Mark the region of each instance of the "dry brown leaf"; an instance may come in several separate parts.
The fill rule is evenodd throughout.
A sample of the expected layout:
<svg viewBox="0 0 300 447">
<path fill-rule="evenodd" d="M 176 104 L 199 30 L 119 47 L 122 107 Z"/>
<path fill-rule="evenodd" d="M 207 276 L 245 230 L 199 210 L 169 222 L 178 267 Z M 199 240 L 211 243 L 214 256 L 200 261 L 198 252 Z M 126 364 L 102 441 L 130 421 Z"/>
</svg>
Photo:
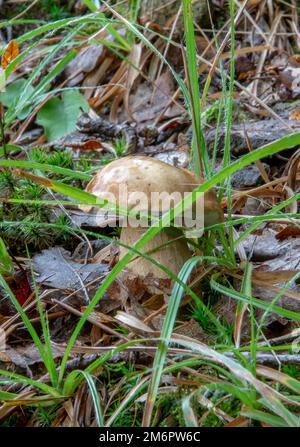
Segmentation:
<svg viewBox="0 0 300 447">
<path fill-rule="evenodd" d="M 175 116 L 182 115 L 182 109 L 176 104 L 169 107 L 170 101 L 174 92 L 174 83 L 169 71 L 164 71 L 156 81 L 155 85 L 153 85 L 148 82 L 144 82 L 138 85 L 138 86 L 132 94 L 131 93 L 129 106 L 134 119 L 138 124 L 143 123 L 143 125 L 153 125 L 153 121 L 157 118 L 158 115 L 163 114 L 160 118 L 161 119 L 166 117 L 171 118 Z"/>
<path fill-rule="evenodd" d="M 253 273 L 253 280 L 258 283 L 272 285 L 283 283 L 292 279 L 299 271 L 297 270 L 288 270 L 286 271 L 282 270 L 268 271 L 254 270 Z"/>
<path fill-rule="evenodd" d="M 69 145 L 73 150 L 77 150 L 77 149 L 90 151 L 91 150 L 95 150 L 102 149 L 102 143 L 95 139 L 92 139 L 85 142 L 71 143 Z"/>
<path fill-rule="evenodd" d="M 250 419 L 247 418 L 243 416 L 238 416 L 230 422 L 226 424 L 225 423 L 225 427 L 248 427 L 250 424 Z"/>
<path fill-rule="evenodd" d="M 160 293 L 159 294 L 155 294 L 150 297 L 150 298 L 145 300 L 142 304 L 142 307 L 151 311 L 156 311 L 160 309 L 165 304 L 164 300 L 164 296 Z"/>
<path fill-rule="evenodd" d="M 12 361 L 8 354 L 4 353 L 6 352 L 0 351 L 0 362 L 3 363 L 12 363 Z"/>
<path fill-rule="evenodd" d="M 2 56 L 1 61 L 1 67 L 4 69 L 6 69 L 11 62 L 18 56 L 19 52 L 19 46 L 17 41 L 15 40 L 11 40 L 7 46 Z"/>
<path fill-rule="evenodd" d="M 291 120 L 300 121 L 300 109 L 296 108 L 298 109 L 295 109 L 289 113 L 289 120 Z"/>
<path fill-rule="evenodd" d="M 6 350 L 4 354 L 2 351 L 1 361 L 7 363 L 11 363 L 21 368 L 27 369 L 28 367 L 42 362 L 41 356 L 35 344 L 31 344 L 24 346 L 19 346 L 15 348 L 9 347 Z M 61 357 L 62 353 L 54 348 L 52 350 L 54 359 Z"/>
<path fill-rule="evenodd" d="M 277 238 L 275 239 L 282 241 L 290 237 L 296 237 L 300 236 L 300 229 L 297 227 L 292 225 L 288 225 L 287 227 L 277 233 L 275 237 Z"/>
</svg>

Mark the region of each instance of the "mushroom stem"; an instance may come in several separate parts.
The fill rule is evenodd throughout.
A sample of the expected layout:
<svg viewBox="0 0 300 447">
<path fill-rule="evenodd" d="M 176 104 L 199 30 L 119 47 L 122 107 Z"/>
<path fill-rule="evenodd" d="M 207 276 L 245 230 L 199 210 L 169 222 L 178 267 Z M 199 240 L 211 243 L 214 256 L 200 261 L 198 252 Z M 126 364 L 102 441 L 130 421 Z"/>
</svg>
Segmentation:
<svg viewBox="0 0 300 447">
<path fill-rule="evenodd" d="M 188 247 L 187 241 L 184 237 L 178 238 L 178 237 L 182 236 L 181 233 L 176 231 L 172 234 L 164 230 L 162 230 L 150 241 L 142 248 L 141 253 L 145 253 L 157 262 L 161 264 L 176 275 L 178 274 L 186 260 L 190 258 L 191 253 Z M 150 275 L 156 278 L 169 278 L 168 274 L 161 269 L 149 260 L 144 258 L 141 256 L 137 256 L 128 264 L 127 269 L 135 275 L 143 277 Z M 145 228 L 133 228 L 127 227 L 122 229 L 120 238 L 120 242 L 125 245 L 132 247 L 142 236 L 146 230 Z M 127 248 L 121 246 L 120 253 L 120 258 L 124 257 L 128 252 Z"/>
</svg>

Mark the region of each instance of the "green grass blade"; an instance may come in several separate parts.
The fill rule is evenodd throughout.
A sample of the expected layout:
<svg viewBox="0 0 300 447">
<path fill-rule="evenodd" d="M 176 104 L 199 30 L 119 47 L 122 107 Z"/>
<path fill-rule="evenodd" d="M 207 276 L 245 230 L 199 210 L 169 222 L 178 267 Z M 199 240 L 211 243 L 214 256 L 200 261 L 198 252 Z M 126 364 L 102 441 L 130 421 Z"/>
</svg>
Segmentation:
<svg viewBox="0 0 300 447">
<path fill-rule="evenodd" d="M 90 373 L 83 371 L 77 370 L 76 372 L 80 375 L 82 375 L 86 381 L 88 385 L 89 389 L 92 399 L 94 407 L 96 419 L 97 421 L 98 427 L 104 427 L 104 421 L 99 394 L 95 385 L 94 380 Z"/>
<path fill-rule="evenodd" d="M 274 427 L 288 427 L 288 424 L 282 418 L 263 411 L 250 408 L 243 408 L 241 412 L 241 415 L 257 421 L 266 423 Z"/>
<path fill-rule="evenodd" d="M 42 171 L 49 171 L 58 174 L 87 181 L 91 180 L 92 177 L 88 174 L 87 174 L 58 166 L 47 164 L 38 163 L 38 162 L 18 160 L 4 160 L 0 159 L 0 166 L 7 167 L 12 167 L 28 169 L 38 169 Z"/>
<path fill-rule="evenodd" d="M 280 307 L 272 303 L 273 302 L 269 303 L 259 299 L 250 296 L 250 298 L 235 290 L 227 287 L 217 282 L 215 278 L 219 275 L 213 275 L 210 282 L 213 289 L 234 299 L 248 304 L 252 304 L 258 308 L 266 311 L 266 313 L 273 312 L 283 317 L 291 319 L 291 320 L 300 321 L 300 314 L 296 312 Z M 300 277 L 300 272 L 294 277 Z M 281 294 L 285 292 L 282 290 Z M 278 294 L 276 298 L 278 301 Z M 295 279 L 292 280 L 295 281 Z"/>
<path fill-rule="evenodd" d="M 175 284 L 170 298 L 161 333 L 161 339 L 159 343 L 153 364 L 153 371 L 150 382 L 143 420 L 143 426 L 147 427 L 150 426 L 152 414 L 156 399 L 163 369 L 168 350 L 168 346 L 171 338 L 176 318 L 179 306 L 185 291 L 180 285 Z M 192 258 L 185 263 L 178 275 L 178 276 L 182 282 L 186 283 L 193 269 L 200 260 Z"/>
<path fill-rule="evenodd" d="M 0 376 L 8 378 L 4 380 L 2 379 L 0 382 L 1 383 L 9 381 L 9 382 L 14 383 L 19 383 L 25 385 L 32 386 L 45 393 L 45 394 L 49 394 L 54 397 L 61 397 L 61 394 L 54 388 L 48 385 L 21 375 L 4 370 L 0 370 Z"/>
<path fill-rule="evenodd" d="M 0 236 L 0 274 L 4 276 L 9 276 L 13 275 L 14 269 L 14 267 L 11 259 L 8 252 L 5 244 L 2 238 Z"/>
<path fill-rule="evenodd" d="M 0 273 L 0 284 L 9 297 L 16 309 L 20 315 L 24 324 L 25 324 L 26 328 L 31 336 L 39 352 L 44 363 L 46 368 L 52 378 L 52 365 L 45 350 L 41 341 L 34 327 L 13 293 L 2 275 Z"/>
<path fill-rule="evenodd" d="M 209 161 L 201 126 L 201 109 L 199 91 L 196 42 L 193 20 L 192 5 L 192 0 L 183 0 L 183 12 L 186 46 L 187 70 L 187 76 L 189 88 L 190 107 L 190 111 L 192 118 L 193 134 L 192 149 L 194 160 L 195 170 L 198 176 L 204 173 L 205 177 L 210 177 L 210 170 Z"/>
<path fill-rule="evenodd" d="M 118 407 L 109 418 L 105 424 L 106 427 L 111 427 L 117 419 L 122 413 L 129 404 L 135 399 L 136 399 L 139 394 L 142 393 L 147 386 L 149 378 L 150 377 L 146 376 L 135 385 L 130 392 L 129 392 L 118 406 Z"/>
<path fill-rule="evenodd" d="M 51 382 L 55 388 L 58 384 L 58 375 L 54 358 L 51 346 L 51 338 L 48 323 L 44 315 L 43 308 L 36 284 L 33 268 L 28 249 L 26 246 L 27 256 L 30 261 L 31 276 L 33 280 L 34 290 L 37 303 L 37 307 L 43 335 L 45 346 L 44 351 L 47 356 L 48 364 L 48 372 L 50 376 Z"/>
</svg>

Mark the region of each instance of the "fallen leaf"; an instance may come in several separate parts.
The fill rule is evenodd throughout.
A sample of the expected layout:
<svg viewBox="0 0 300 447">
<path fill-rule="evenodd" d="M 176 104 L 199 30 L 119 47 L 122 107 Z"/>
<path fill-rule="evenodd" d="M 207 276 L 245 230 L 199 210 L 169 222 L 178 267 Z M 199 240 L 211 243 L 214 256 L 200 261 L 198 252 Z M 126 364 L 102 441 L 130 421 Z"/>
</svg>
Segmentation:
<svg viewBox="0 0 300 447">
<path fill-rule="evenodd" d="M 74 86 L 80 83 L 84 78 L 86 73 L 89 73 L 95 69 L 101 58 L 103 54 L 103 45 L 92 45 L 87 47 L 80 50 L 79 51 L 75 58 L 70 61 L 66 67 L 65 72 L 67 78 L 70 78 L 67 85 L 70 86 Z"/>
<path fill-rule="evenodd" d="M 32 292 L 31 287 L 28 280 L 26 272 L 22 271 L 17 271 L 14 275 L 8 282 L 9 285 L 15 296 L 20 304 L 23 305 L 29 297 Z"/>
<path fill-rule="evenodd" d="M 85 142 L 71 143 L 69 145 L 72 149 L 77 150 L 75 149 L 86 150 L 88 151 L 93 150 L 102 149 L 102 144 L 98 140 L 92 139 Z"/>
<path fill-rule="evenodd" d="M 236 74 L 239 80 L 244 80 L 248 78 L 249 77 L 254 76 L 256 72 L 254 63 L 245 55 L 240 55 L 235 58 L 235 66 Z"/>
<path fill-rule="evenodd" d="M 43 361 L 39 351 L 35 344 L 30 344 L 24 347 L 22 346 L 15 348 L 8 347 L 5 352 L 6 357 L 5 361 L 2 357 L 2 361 L 4 361 L 7 363 L 11 363 L 22 368 L 26 369 L 30 366 Z M 51 347 L 52 355 L 54 359 L 60 357 L 64 354 L 62 353 L 53 346 Z"/>
<path fill-rule="evenodd" d="M 135 91 L 131 93 L 128 107 L 129 107 L 134 120 L 138 123 L 148 124 L 153 126 L 153 120 L 159 116 L 169 104 L 170 100 L 174 93 L 174 83 L 170 74 L 167 70 L 157 79 L 155 85 L 148 82 L 144 82 L 138 85 Z M 166 116 L 170 118 L 174 116 L 182 115 L 182 111 L 177 105 L 173 105 L 166 110 L 163 116 Z M 126 115 L 121 114 L 118 120 L 126 119 Z"/>
<path fill-rule="evenodd" d="M 288 226 L 276 234 L 276 239 L 282 241 L 290 237 L 295 237 L 300 236 L 300 228 L 297 227 L 292 225 L 288 225 Z"/>
<path fill-rule="evenodd" d="M 17 41 L 15 40 L 11 40 L 7 46 L 2 56 L 1 61 L 1 67 L 4 69 L 6 69 L 11 62 L 18 56 L 19 52 L 19 46 Z"/>
<path fill-rule="evenodd" d="M 197 321 L 193 319 L 190 320 L 175 328 L 174 333 L 177 334 L 183 335 L 200 341 L 204 343 L 208 343 L 212 341 L 212 336 L 205 332 Z"/>
<path fill-rule="evenodd" d="M 289 113 L 289 120 L 291 120 L 300 121 L 300 109 L 296 108 L 298 109 L 295 109 Z"/>
<path fill-rule="evenodd" d="M 253 280 L 262 285 L 263 283 L 267 283 L 270 285 L 278 285 L 278 284 L 286 282 L 290 280 L 298 273 L 299 273 L 299 270 L 290 270 L 284 271 L 286 270 L 266 271 L 254 270 L 252 276 Z M 300 281 L 296 281 L 297 283 Z"/>
<path fill-rule="evenodd" d="M 300 67 L 294 67 L 290 65 L 283 70 L 279 73 L 279 78 L 281 82 L 284 86 L 285 87 L 291 91 L 292 97 L 293 98 L 297 98 L 300 94 Z"/>
<path fill-rule="evenodd" d="M 109 68 L 112 64 L 114 60 L 112 57 L 105 57 L 104 61 L 97 67 L 91 72 L 87 74 L 83 82 L 82 86 L 85 90 L 84 92 L 84 96 L 86 100 L 89 100 L 93 94 L 95 87 L 96 86 L 100 85 L 102 80 L 104 79 L 106 74 L 107 74 Z"/>
<path fill-rule="evenodd" d="M 82 283 L 85 284 L 99 277 L 109 270 L 106 264 L 93 263 L 95 264 L 81 264 L 72 260 L 69 252 L 59 247 L 49 249 L 44 250 L 39 254 L 35 255 L 33 259 L 33 264 L 34 270 L 38 275 L 36 281 L 50 287 L 66 290 L 76 290 L 82 287 Z"/>
</svg>

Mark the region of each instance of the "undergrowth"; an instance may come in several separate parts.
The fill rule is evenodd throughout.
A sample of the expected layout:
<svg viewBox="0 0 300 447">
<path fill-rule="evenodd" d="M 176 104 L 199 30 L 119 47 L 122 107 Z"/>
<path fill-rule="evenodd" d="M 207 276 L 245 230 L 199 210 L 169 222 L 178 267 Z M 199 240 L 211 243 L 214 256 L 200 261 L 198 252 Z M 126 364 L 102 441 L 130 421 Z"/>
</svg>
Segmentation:
<svg viewBox="0 0 300 447">
<path fill-rule="evenodd" d="M 0 227 L 0 235 L 7 243 L 12 250 L 18 252 L 23 252 L 26 245 L 29 249 L 34 251 L 58 244 L 65 244 L 72 241 L 70 231 L 73 226 L 71 221 L 67 213 L 54 211 L 51 207 L 45 207 L 43 200 L 52 199 L 51 195 L 45 191 L 45 189 L 29 179 L 23 178 L 15 174 L 12 170 L 6 169 L 0 171 L 0 189 L 1 193 L 0 216 L 0 221 L 13 222 L 20 222 L 18 227 L 10 226 Z M 91 166 L 90 161 L 83 158 L 77 161 L 74 160 L 71 152 L 67 150 L 63 151 L 57 150 L 47 152 L 45 149 L 35 148 L 28 153 L 28 160 L 42 164 L 46 163 L 51 165 L 85 172 L 89 171 Z M 63 183 L 79 187 L 83 187 L 82 181 L 66 177 L 62 181 Z M 42 223 L 51 223 L 60 226 L 60 230 L 40 227 Z M 54 173 L 48 177 L 54 179 L 59 177 Z M 32 225 L 30 226 L 26 225 L 29 221 Z"/>
<path fill-rule="evenodd" d="M 133 338 L 121 344 L 112 344 L 107 351 L 101 352 L 87 367 L 68 371 L 68 361 L 79 336 L 102 298 L 136 254 L 146 257 L 141 251 L 145 245 L 167 226 L 168 222 L 193 203 L 195 196 L 191 194 L 159 218 L 159 226 L 150 227 L 122 258 L 115 262 L 82 312 L 59 360 L 54 357 L 48 311 L 32 276 L 39 324 L 37 328 L 15 297 L 4 276 L 0 274 L 0 285 L 10 299 L 38 350 L 48 378 L 47 382 L 3 369 L 0 373 L 0 400 L 11 404 L 21 390 L 30 388 L 32 397 L 22 400 L 22 406 L 38 409 L 37 417 L 40 425 L 51 425 L 57 412 L 53 402 L 73 399 L 84 385 L 93 404 L 93 416 L 98 426 L 170 426 L 223 425 L 239 415 L 247 418 L 252 425 L 265 423 L 276 426 L 299 426 L 299 407 L 300 385 L 297 368 L 265 369 L 257 364 L 258 343 L 264 340 L 263 325 L 267 315 L 271 312 L 300 324 L 300 315 L 277 305 L 285 290 L 281 289 L 270 303 L 255 297 L 252 290 L 253 264 L 245 259 L 241 263 L 236 255 L 237 245 L 261 224 L 260 216 L 242 217 L 240 222 L 249 224 L 246 231 L 236 239 L 233 228 L 237 223 L 231 219 L 231 176 L 245 166 L 300 144 L 300 133 L 292 134 L 248 153 L 233 161 L 230 138 L 234 107 L 235 14 L 240 12 L 233 0 L 227 2 L 230 20 L 230 67 L 226 73 L 221 60 L 218 64 L 222 85 L 222 99 L 203 114 L 212 77 L 208 76 L 199 96 L 198 58 L 191 0 L 183 0 L 185 72 L 186 81 L 177 73 L 163 53 L 155 46 L 148 33 L 153 32 L 138 23 L 139 2 L 134 2 L 128 16 L 102 1 L 107 10 L 106 15 L 91 2 L 86 1 L 91 14 L 75 18 L 64 18 L 64 11 L 55 9 L 53 2 L 45 0 L 45 9 L 55 17 L 53 22 L 41 25 L 20 36 L 17 40 L 28 45 L 5 69 L 5 76 L 9 76 L 24 59 L 28 51 L 36 51 L 40 37 L 46 40 L 59 30 L 64 32 L 60 42 L 46 49 L 42 60 L 23 83 L 13 103 L 6 97 L 0 163 L 1 217 L 0 234 L 10 249 L 19 252 L 27 248 L 27 255 L 46 246 L 69 243 L 74 232 L 81 231 L 88 237 L 92 234 L 72 226 L 67 213 L 54 214 L 52 206 L 45 207 L 45 199 L 55 206 L 63 204 L 90 204 L 104 207 L 110 204 L 97 202 L 95 197 L 82 190 L 98 166 L 91 155 L 77 159 L 74 153 L 64 150 L 31 149 L 25 159 L 9 157 L 17 148 L 6 153 L 7 132 L 16 120 L 25 120 L 50 94 L 58 110 L 77 101 L 76 114 L 89 105 L 82 98 L 57 91 L 52 84 L 76 55 L 73 50 L 75 36 L 84 35 L 91 25 L 105 28 L 114 41 L 114 52 L 122 61 L 127 60 L 134 43 L 139 42 L 170 70 L 179 87 L 191 120 L 193 131 L 190 165 L 204 180 L 195 190 L 202 193 L 217 186 L 220 200 L 225 196 L 228 214 L 228 220 L 206 230 L 205 238 L 192 241 L 196 253 L 183 266 L 178 276 L 167 270 L 174 283 L 163 318 L 160 335 Z M 251 334 L 247 343 L 242 344 L 236 331 L 214 312 L 214 304 L 221 295 L 236 301 L 236 312 L 239 317 L 245 310 L 249 313 Z M 174 331 L 184 297 L 191 299 L 190 314 L 213 340 L 209 345 L 197 339 L 175 336 Z M 225 124 L 225 141 L 221 165 L 216 169 L 216 143 L 213 155 L 207 151 L 203 126 L 208 123 Z M 111 357 L 137 347 L 150 348 L 151 364 L 126 361 L 110 364 Z M 213 266 L 203 294 L 190 287 L 191 276 L 199 264 L 206 268 Z M 276 204 L 263 217 L 299 218 L 299 214 L 283 212 L 285 206 L 294 201 L 296 196 Z M 125 156 L 128 149 L 123 139 L 114 142 L 115 156 Z M 102 383 L 114 397 L 105 413 L 105 404 L 101 387 Z M 265 351 L 291 351 L 293 347 L 289 341 L 288 345 L 264 346 Z M 239 287 L 226 276 L 226 270 L 239 273 L 242 279 Z M 41 76 L 63 49 L 68 51 L 45 75 Z M 297 271 L 284 285 L 289 288 L 300 278 Z M 112 160 L 113 155 L 104 155 L 102 165 Z M 262 316 L 257 320 L 254 308 L 262 310 Z M 111 38 L 102 44 L 111 49 Z M 165 42 L 174 43 L 165 36 L 158 36 Z M 126 38 L 118 31 L 126 28 Z M 130 335 L 126 330 L 118 329 L 119 333 Z M 42 120 L 45 130 L 50 124 Z M 9 425 L 15 420 L 7 419 L 5 423 Z M 160 34 L 154 30 L 153 37 Z"/>
</svg>

